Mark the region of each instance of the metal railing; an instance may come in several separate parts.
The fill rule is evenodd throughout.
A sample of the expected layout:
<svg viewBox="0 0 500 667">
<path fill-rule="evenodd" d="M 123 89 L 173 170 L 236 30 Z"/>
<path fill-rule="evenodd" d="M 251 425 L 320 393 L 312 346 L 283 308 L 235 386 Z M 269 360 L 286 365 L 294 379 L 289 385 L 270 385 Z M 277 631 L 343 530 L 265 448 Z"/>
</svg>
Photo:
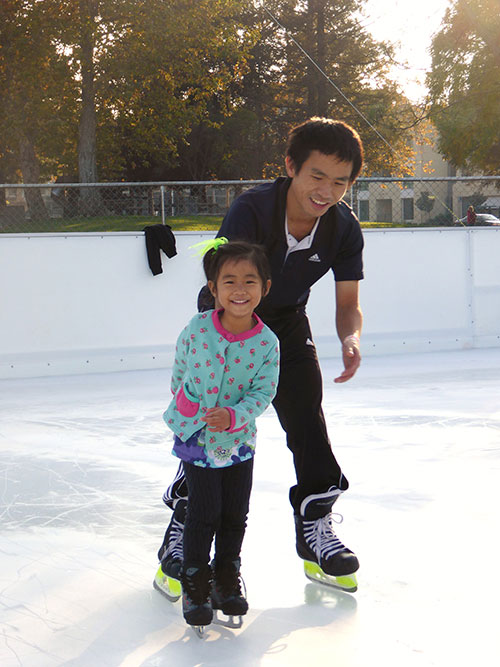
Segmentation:
<svg viewBox="0 0 500 667">
<path fill-rule="evenodd" d="M 233 200 L 245 190 L 265 181 L 195 181 L 79 184 L 0 184 L 0 233 L 139 231 L 148 224 L 160 223 L 169 224 L 175 229 L 197 230 L 216 229 Z M 344 198 L 352 207 L 362 223 L 370 223 L 381 226 L 403 225 L 408 226 L 441 226 L 457 224 L 465 217 L 469 206 L 473 205 L 477 213 L 487 213 L 500 217 L 500 176 L 483 177 L 359 178 Z"/>
</svg>

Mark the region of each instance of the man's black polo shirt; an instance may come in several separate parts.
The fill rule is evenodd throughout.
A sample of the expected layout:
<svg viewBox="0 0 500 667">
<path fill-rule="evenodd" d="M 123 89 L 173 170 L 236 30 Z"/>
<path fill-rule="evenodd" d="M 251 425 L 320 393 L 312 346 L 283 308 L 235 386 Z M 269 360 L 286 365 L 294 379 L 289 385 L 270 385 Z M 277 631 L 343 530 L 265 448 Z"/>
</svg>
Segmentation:
<svg viewBox="0 0 500 667">
<path fill-rule="evenodd" d="M 271 183 L 257 186 L 245 192 L 236 199 L 225 216 L 217 236 L 224 236 L 231 240 L 244 240 L 263 245 L 266 249 L 272 272 L 272 284 L 270 292 L 257 311 L 271 315 L 282 309 L 302 307 L 307 303 L 310 287 L 331 269 L 337 282 L 363 279 L 363 268 L 362 259 L 363 239 L 359 222 L 348 205 L 342 201 L 330 208 L 321 218 L 310 248 L 291 252 L 285 260 L 288 248 L 285 229 L 286 195 L 292 179 L 281 177 Z"/>
</svg>

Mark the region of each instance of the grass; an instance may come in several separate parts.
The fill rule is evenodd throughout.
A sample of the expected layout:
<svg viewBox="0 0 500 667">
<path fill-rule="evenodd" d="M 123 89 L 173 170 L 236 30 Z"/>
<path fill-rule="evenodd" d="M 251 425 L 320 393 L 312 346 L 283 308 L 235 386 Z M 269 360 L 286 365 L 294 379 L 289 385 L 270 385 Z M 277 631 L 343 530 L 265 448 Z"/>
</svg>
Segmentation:
<svg viewBox="0 0 500 667">
<path fill-rule="evenodd" d="M 46 233 L 119 232 L 125 231 L 140 232 L 145 226 L 161 223 L 161 218 L 154 216 L 101 216 L 92 218 L 84 217 L 64 219 L 51 219 L 39 221 L 27 221 L 23 223 L 0 225 L 0 232 L 9 233 Z M 175 231 L 214 231 L 218 230 L 222 221 L 222 216 L 178 216 L 166 218 L 166 222 Z M 415 227 L 416 225 L 399 222 L 369 222 L 361 222 L 361 227 L 366 229 L 375 228 Z M 434 226 L 430 224 L 416 226 Z"/>
<path fill-rule="evenodd" d="M 21 225 L 6 224 L 0 231 L 11 233 L 53 233 L 60 232 L 64 233 L 91 232 L 115 232 L 130 231 L 135 232 L 142 231 L 145 226 L 161 223 L 161 219 L 155 216 L 101 216 L 92 218 L 84 217 L 78 217 L 66 219 L 51 219 L 39 221 L 27 221 Z M 180 216 L 166 219 L 166 223 L 175 231 L 195 231 L 218 230 L 222 221 L 222 216 Z"/>
</svg>

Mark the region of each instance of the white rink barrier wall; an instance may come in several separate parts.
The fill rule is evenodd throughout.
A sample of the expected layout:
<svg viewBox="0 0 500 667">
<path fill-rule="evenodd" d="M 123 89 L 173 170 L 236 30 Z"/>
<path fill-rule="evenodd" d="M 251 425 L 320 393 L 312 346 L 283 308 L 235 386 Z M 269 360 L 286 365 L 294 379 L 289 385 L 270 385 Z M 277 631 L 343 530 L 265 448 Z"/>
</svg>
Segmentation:
<svg viewBox="0 0 500 667">
<path fill-rule="evenodd" d="M 148 266 L 143 232 L 125 233 L 51 234 L 4 234 L 0 236 L 0 378 L 11 378 L 170 367 L 177 334 L 196 310 L 196 297 L 203 280 L 200 260 L 188 246 L 213 236 L 212 232 L 184 232 L 176 234 L 178 255 L 169 260 L 162 252 L 163 273 L 154 277 Z M 414 229 L 365 230 L 365 279 L 361 284 L 361 301 L 365 319 L 362 343 L 363 355 L 429 351 L 500 346 L 500 228 L 418 228 Z M 312 290 L 308 311 L 320 357 L 337 357 L 340 351 L 334 324 L 334 281 L 330 272 Z"/>
</svg>

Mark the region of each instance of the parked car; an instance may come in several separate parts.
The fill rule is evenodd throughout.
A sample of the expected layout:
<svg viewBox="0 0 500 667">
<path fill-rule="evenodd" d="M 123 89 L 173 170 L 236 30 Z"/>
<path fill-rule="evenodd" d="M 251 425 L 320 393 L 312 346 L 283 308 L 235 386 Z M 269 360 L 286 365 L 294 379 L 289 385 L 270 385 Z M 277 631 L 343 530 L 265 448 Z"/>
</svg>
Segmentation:
<svg viewBox="0 0 500 667">
<path fill-rule="evenodd" d="M 491 214 L 480 213 L 476 213 L 476 219 L 475 226 L 500 226 L 500 219 L 495 216 Z M 461 217 L 460 222 L 467 225 L 467 216 L 466 216 L 462 218 Z"/>
</svg>

